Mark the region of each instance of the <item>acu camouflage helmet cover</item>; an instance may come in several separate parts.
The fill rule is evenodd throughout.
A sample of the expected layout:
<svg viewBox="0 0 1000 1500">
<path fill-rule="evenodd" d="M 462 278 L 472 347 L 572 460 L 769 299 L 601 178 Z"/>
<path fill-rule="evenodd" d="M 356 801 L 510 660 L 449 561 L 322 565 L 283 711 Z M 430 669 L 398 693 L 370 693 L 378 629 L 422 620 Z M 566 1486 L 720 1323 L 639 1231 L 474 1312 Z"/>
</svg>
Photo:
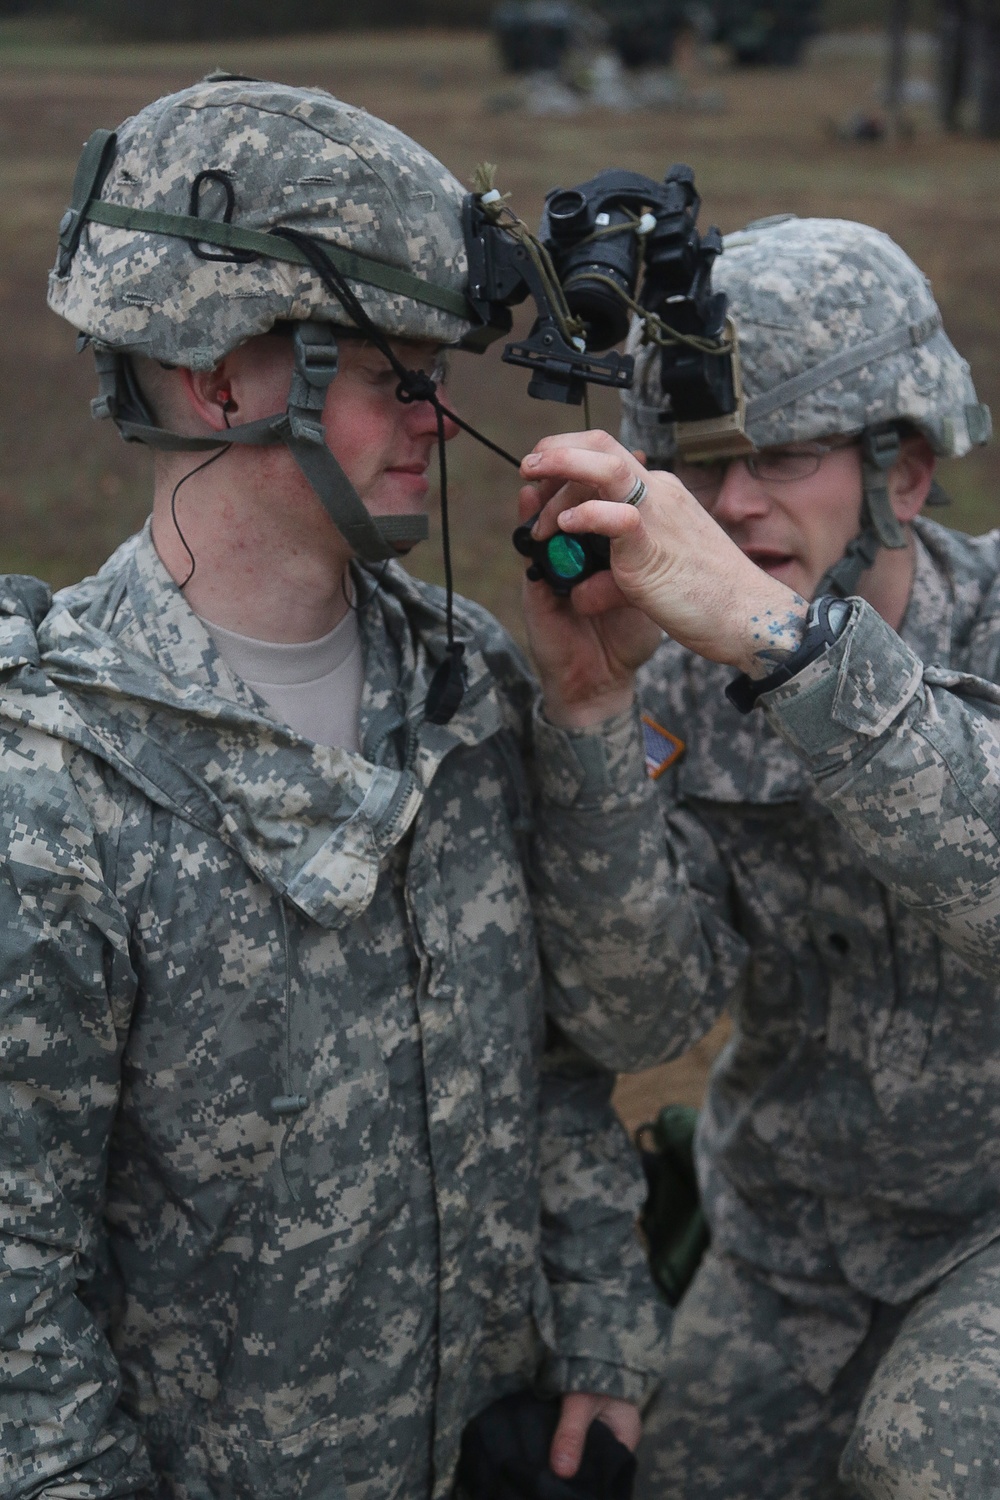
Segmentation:
<svg viewBox="0 0 1000 1500">
<path fill-rule="evenodd" d="M 49 305 L 73 325 L 107 347 L 197 369 L 209 369 L 240 343 L 282 321 L 318 320 L 344 324 L 349 320 L 308 265 L 201 242 L 175 222 L 152 228 L 130 227 L 125 210 L 230 222 L 253 234 L 293 227 L 359 258 L 347 272 L 352 288 L 375 325 L 391 336 L 454 344 L 472 325 L 465 304 L 467 266 L 461 220 L 463 187 L 431 154 L 394 127 L 321 91 L 243 79 L 211 77 L 190 88 L 157 100 L 121 125 L 106 177 L 77 223 L 69 209 L 61 227 L 61 253 L 49 280 Z M 406 291 L 379 284 L 379 267 L 396 272 Z M 107 204 L 117 207 L 120 223 L 99 222 Z"/>
<path fill-rule="evenodd" d="M 924 433 L 939 456 L 961 456 L 990 437 L 989 411 L 978 402 L 968 366 L 946 336 L 928 280 L 889 236 L 858 222 L 785 216 L 760 221 L 727 238 L 713 272 L 713 287 L 728 294 L 737 329 L 745 395 L 747 436 L 757 448 L 857 433 L 891 422 L 909 422 Z M 641 326 L 630 334 L 630 350 L 638 356 L 633 390 L 624 393 L 623 442 L 657 456 L 670 456 L 673 433 L 665 423 L 656 349 L 641 346 Z"/>
</svg>

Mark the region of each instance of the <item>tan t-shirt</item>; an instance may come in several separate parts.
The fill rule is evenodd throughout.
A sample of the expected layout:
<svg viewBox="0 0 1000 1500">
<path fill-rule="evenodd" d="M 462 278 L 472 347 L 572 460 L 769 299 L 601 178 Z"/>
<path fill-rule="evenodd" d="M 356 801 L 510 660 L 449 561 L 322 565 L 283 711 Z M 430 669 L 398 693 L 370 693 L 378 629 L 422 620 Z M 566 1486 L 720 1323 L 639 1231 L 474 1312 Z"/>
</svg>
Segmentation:
<svg viewBox="0 0 1000 1500">
<path fill-rule="evenodd" d="M 359 751 L 359 713 L 363 683 L 363 660 L 356 612 L 352 608 L 331 632 L 318 640 L 302 643 L 273 643 L 240 635 L 202 618 L 202 623 L 225 661 L 268 705 L 279 720 L 318 744 Z"/>
</svg>

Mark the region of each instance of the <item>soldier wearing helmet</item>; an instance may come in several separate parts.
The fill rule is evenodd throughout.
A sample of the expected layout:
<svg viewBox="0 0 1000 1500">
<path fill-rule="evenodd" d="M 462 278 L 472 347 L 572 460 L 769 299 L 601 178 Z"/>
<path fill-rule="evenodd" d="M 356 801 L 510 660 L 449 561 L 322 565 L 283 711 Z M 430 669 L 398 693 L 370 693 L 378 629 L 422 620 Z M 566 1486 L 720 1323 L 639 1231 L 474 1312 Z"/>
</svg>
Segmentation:
<svg viewBox="0 0 1000 1500">
<path fill-rule="evenodd" d="M 728 1008 L 733 1030 L 712 1075 L 697 1141 L 699 1176 L 713 1243 L 676 1317 L 664 1379 L 639 1450 L 641 1499 L 988 1496 L 1000 1486 L 1000 1358 L 994 1331 L 1000 1299 L 1000 1027 L 996 976 L 1000 950 L 1000 533 L 964 537 L 921 515 L 936 499 L 935 456 L 960 455 L 989 437 L 989 416 L 945 331 L 925 277 L 890 239 L 863 224 L 781 217 L 728 237 L 713 282 L 731 297 L 746 396 L 746 438 L 713 453 L 694 427 L 673 431 L 658 389 L 657 355 L 643 349 L 619 444 L 603 434 L 546 438 L 523 468 L 537 482 L 576 481 L 539 525 L 612 535 L 612 573 L 584 583 L 593 606 L 622 595 L 646 608 L 670 634 L 641 676 L 647 728 L 666 821 L 706 914 L 730 933 L 729 957 L 690 974 L 697 1002 L 678 1027 L 676 1010 L 620 1013 L 602 1048 L 597 1014 L 563 1023 L 612 1065 L 649 1063 L 694 1041 Z M 617 505 L 640 477 L 648 488 L 641 507 Z"/>
<path fill-rule="evenodd" d="M 682 905 L 677 944 L 698 941 L 694 908 L 672 895 L 631 700 L 631 671 L 659 636 L 637 611 L 565 626 L 546 668 L 544 711 L 520 654 L 484 611 L 409 579 L 392 554 L 423 534 L 428 461 L 456 430 L 438 395 L 443 351 L 470 330 L 459 184 L 426 151 L 391 127 L 318 91 L 222 77 L 161 100 L 87 144 L 63 225 L 49 300 L 94 349 L 101 383 L 94 411 L 157 453 L 152 522 L 90 579 L 55 598 L 33 580 L 6 580 L 0 713 L 5 835 L 0 1000 L 5 1070 L 3 1170 L 7 1181 L 2 1316 L 8 1376 L 0 1413 L 5 1491 L 46 1495 L 442 1497 L 451 1494 L 463 1426 L 496 1398 L 533 1384 L 564 1401 L 551 1461 L 571 1475 L 595 1413 L 631 1445 L 658 1366 L 659 1311 L 632 1228 L 640 1198 L 632 1154 L 609 1106 L 610 1082 L 545 1019 L 557 993 L 660 991 L 655 924 Z M 633 879 L 654 895 L 621 916 L 582 970 L 573 937 Z M 588 859 L 583 908 L 562 899 L 561 872 Z"/>
</svg>

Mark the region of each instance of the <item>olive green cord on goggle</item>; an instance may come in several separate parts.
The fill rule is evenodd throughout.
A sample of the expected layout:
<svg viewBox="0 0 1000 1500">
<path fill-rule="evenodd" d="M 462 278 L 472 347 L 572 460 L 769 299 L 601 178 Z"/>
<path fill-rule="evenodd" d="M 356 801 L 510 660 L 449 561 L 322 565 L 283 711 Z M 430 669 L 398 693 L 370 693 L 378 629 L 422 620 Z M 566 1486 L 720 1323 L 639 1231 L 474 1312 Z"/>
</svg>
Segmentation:
<svg viewBox="0 0 1000 1500">
<path fill-rule="evenodd" d="M 519 241 L 533 262 L 544 284 L 563 337 L 582 352 L 585 348 L 586 323 L 570 311 L 564 291 L 577 280 L 599 283 L 608 287 L 629 309 L 643 325 L 643 343 L 654 343 L 659 346 L 682 345 L 701 353 L 721 355 L 732 352 L 732 340 L 726 336 L 716 340 L 686 334 L 674 329 L 628 294 L 611 278 L 590 268 L 584 268 L 564 285 L 560 280 L 549 251 L 508 205 L 509 194 L 501 194 L 495 185 L 496 165 L 482 162 L 475 170 L 473 185 L 483 211 L 492 221 Z M 642 238 L 652 226 L 644 227 L 645 215 L 641 217 L 629 213 L 626 220 L 618 224 L 597 226 L 577 247 L 621 233 L 633 233 Z"/>
</svg>

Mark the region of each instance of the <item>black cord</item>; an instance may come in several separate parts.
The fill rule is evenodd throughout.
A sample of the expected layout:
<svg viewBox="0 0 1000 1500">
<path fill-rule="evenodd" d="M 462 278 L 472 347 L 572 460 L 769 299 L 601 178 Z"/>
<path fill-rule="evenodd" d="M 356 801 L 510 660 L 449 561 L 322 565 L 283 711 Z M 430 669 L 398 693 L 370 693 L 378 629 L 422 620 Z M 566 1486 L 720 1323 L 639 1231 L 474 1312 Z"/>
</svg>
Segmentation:
<svg viewBox="0 0 1000 1500">
<path fill-rule="evenodd" d="M 520 460 L 459 417 L 438 399 L 435 403 L 443 413 L 460 428 L 486 447 L 515 467 L 520 469 Z"/>
<path fill-rule="evenodd" d="M 341 574 L 341 585 L 342 593 L 348 608 L 360 618 L 383 585 L 386 573 L 392 559 L 388 558 L 383 563 L 377 577 L 372 580 L 370 588 L 367 592 L 361 587 L 362 580 L 357 580 L 356 587 L 358 602 L 352 602 L 347 590 L 347 572 Z"/>
<path fill-rule="evenodd" d="M 445 455 L 445 443 L 444 412 L 440 403 L 435 403 L 435 413 L 437 425 L 437 439 L 440 474 L 440 498 L 442 529 L 442 548 L 445 577 L 446 599 L 446 620 L 448 647 L 449 652 L 453 653 L 455 648 L 453 625 L 453 576 L 449 528 L 447 471 Z"/>
<path fill-rule="evenodd" d="M 190 568 L 184 579 L 178 586 L 182 592 L 189 584 L 196 570 L 196 560 L 179 523 L 176 507 L 177 497 L 180 488 L 190 479 L 204 470 L 226 454 L 234 446 L 229 442 L 222 447 L 182 477 L 174 487 L 171 495 L 170 506 L 171 517 L 176 533 L 190 560 Z M 226 427 L 230 425 L 226 418 Z"/>
</svg>

